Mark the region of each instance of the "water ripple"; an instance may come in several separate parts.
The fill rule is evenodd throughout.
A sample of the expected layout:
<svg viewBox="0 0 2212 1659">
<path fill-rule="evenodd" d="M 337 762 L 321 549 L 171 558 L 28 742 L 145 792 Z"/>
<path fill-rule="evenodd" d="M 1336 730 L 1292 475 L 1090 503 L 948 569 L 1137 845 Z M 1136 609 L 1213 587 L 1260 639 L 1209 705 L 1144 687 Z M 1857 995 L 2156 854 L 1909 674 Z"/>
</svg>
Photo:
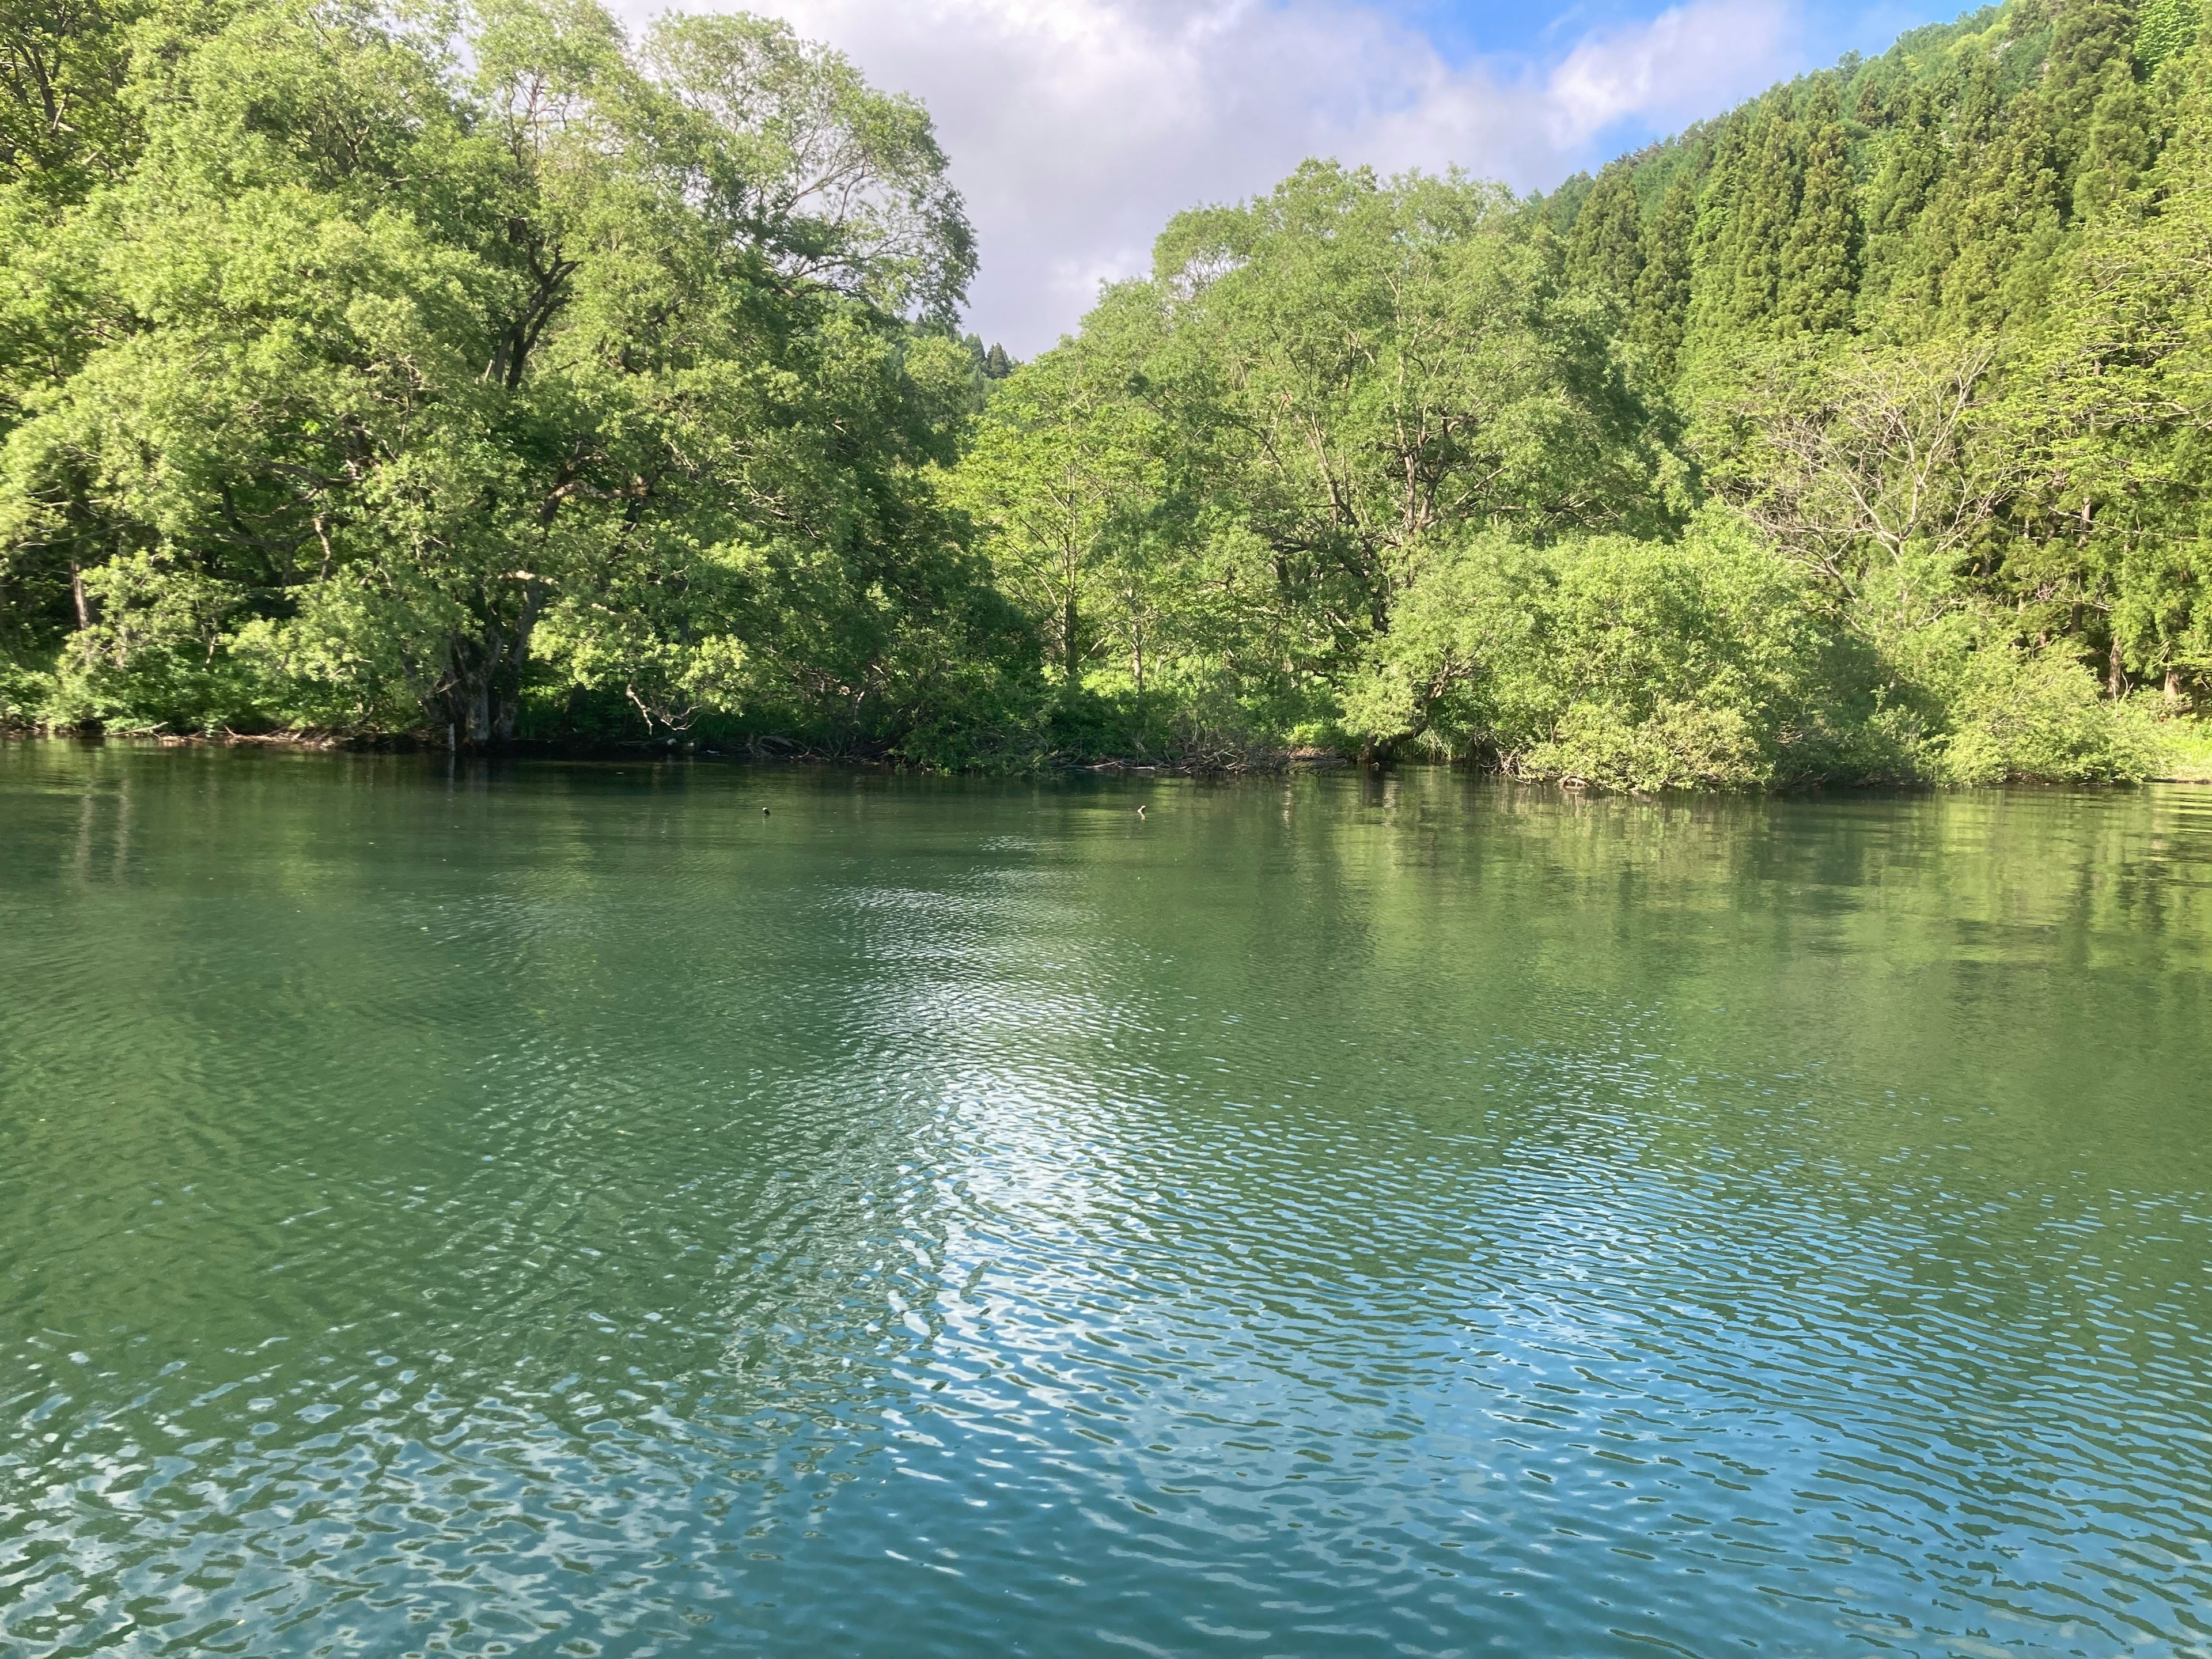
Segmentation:
<svg viewBox="0 0 2212 1659">
<path fill-rule="evenodd" d="M 1575 802 L 1445 778 L 1048 788 L 636 767 L 509 769 L 26 745 L 0 755 L 0 1645 L 30 1654 L 667 1654 L 2212 1653 L 2212 1157 L 2200 1084 L 2212 1037 L 2212 809 L 2185 791 L 1696 805 Z"/>
</svg>

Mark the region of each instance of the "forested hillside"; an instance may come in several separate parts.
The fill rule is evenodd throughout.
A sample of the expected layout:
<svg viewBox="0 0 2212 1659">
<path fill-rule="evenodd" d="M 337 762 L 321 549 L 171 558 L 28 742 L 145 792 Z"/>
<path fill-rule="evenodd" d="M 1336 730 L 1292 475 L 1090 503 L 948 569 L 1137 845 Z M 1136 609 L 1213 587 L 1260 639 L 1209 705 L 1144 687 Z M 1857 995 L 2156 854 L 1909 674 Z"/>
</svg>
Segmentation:
<svg viewBox="0 0 2212 1659">
<path fill-rule="evenodd" d="M 1393 179 L 1310 161 L 1265 198 L 1181 215 L 1160 236 L 1151 277 L 1110 288 L 1074 337 L 1020 367 L 953 331 L 973 245 L 924 112 L 767 23 L 670 20 L 633 45 L 588 4 L 480 6 L 465 36 L 417 33 L 380 12 L 245 0 L 64 11 L 9 0 L 0 148 L 0 704 L 17 720 L 114 730 L 411 732 L 464 744 L 523 735 L 705 738 L 998 766 L 1106 757 L 1229 764 L 1301 749 L 1442 757 L 1620 787 L 2142 777 L 2167 763 L 2212 682 L 2203 441 L 2212 405 L 2212 61 L 2191 0 L 2015 0 L 1818 73 L 1535 200 L 1462 176 Z"/>
</svg>

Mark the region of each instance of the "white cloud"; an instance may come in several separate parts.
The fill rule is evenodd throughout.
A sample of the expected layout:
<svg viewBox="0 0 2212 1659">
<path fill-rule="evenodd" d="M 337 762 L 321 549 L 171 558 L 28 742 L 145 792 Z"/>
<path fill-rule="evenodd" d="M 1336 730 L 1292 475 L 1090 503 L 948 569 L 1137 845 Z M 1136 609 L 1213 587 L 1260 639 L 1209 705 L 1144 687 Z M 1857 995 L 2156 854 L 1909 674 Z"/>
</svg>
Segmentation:
<svg viewBox="0 0 2212 1659">
<path fill-rule="evenodd" d="M 1626 118 L 1656 126 L 1674 126 L 1716 112 L 1772 78 L 1791 46 L 1793 20 L 1768 0 L 1691 0 L 1637 27 L 1595 33 L 1578 42 L 1547 78 L 1555 134 L 1564 147 L 1571 147 Z M 1756 71 L 1748 85 L 1746 69 Z"/>
<path fill-rule="evenodd" d="M 1526 188 L 1548 185 L 1590 160 L 1608 128 L 1670 126 L 1723 107 L 1790 68 L 1794 0 L 1687 0 L 1650 21 L 1588 34 L 1548 66 L 1447 63 L 1426 36 L 1358 0 L 740 0 L 845 52 L 878 87 L 915 94 L 930 106 L 979 233 L 983 269 L 972 293 L 971 326 L 1025 356 L 1073 327 L 1103 281 L 1146 270 L 1152 239 L 1175 210 L 1263 191 L 1308 155 L 1395 168 L 1459 166 Z M 634 23 L 658 8 L 649 0 L 620 0 Z"/>
</svg>

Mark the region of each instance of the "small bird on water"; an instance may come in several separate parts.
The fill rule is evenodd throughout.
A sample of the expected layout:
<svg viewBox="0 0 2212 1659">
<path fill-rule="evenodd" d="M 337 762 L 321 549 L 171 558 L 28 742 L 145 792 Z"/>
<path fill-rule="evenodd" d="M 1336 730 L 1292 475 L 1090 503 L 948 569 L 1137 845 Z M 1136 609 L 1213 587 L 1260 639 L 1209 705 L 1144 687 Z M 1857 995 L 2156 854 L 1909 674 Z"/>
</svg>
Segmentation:
<svg viewBox="0 0 2212 1659">
<path fill-rule="evenodd" d="M 1141 818 L 1146 816 L 1146 807 L 1140 803 L 1136 810 L 1138 816 Z"/>
<path fill-rule="evenodd" d="M 770 809 L 765 806 L 761 809 L 763 817 L 770 816 Z"/>
</svg>

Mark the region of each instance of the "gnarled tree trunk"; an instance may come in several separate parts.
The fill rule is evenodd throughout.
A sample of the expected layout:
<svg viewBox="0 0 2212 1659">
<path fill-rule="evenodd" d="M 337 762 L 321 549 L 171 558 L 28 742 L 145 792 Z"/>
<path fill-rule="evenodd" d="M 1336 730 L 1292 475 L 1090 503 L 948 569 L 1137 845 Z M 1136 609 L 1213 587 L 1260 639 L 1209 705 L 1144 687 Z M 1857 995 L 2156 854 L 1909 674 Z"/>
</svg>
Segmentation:
<svg viewBox="0 0 2212 1659">
<path fill-rule="evenodd" d="M 525 586 L 516 615 L 510 620 L 486 619 L 473 634 L 452 635 L 447 643 L 444 673 L 428 703 L 433 724 L 446 726 L 455 746 L 482 747 L 513 740 L 530 641 L 542 600 L 535 582 Z"/>
</svg>

